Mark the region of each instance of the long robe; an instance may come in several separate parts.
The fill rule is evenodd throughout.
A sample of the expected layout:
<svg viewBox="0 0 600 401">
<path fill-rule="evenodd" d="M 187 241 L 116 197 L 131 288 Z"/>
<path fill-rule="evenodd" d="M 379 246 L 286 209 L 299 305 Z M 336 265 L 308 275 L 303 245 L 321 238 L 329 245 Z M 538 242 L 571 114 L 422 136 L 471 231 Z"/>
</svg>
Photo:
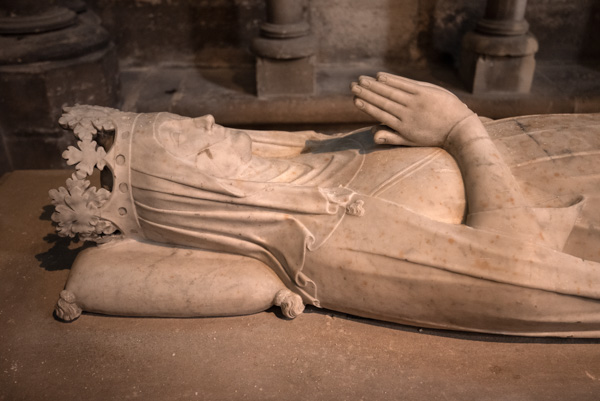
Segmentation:
<svg viewBox="0 0 600 401">
<path fill-rule="evenodd" d="M 292 175 L 294 179 L 263 181 L 222 177 L 206 174 L 195 163 L 169 153 L 160 137 L 161 120 L 173 117 L 158 114 L 142 116 L 145 120 L 134 131 L 131 166 L 131 179 L 138 220 L 147 238 L 151 240 L 246 255 L 263 261 L 275 271 L 286 285 L 302 295 L 306 302 L 318 305 L 317 288 L 313 281 L 302 272 L 306 252 L 320 248 L 347 215 L 353 202 L 360 197 L 352 189 L 351 183 L 364 162 L 364 146 L 350 138 L 340 138 L 330 141 L 312 132 L 276 135 L 249 133 L 251 141 L 245 141 L 256 152 L 280 154 L 281 149 L 305 149 L 308 140 L 314 142 L 310 153 L 291 152 L 289 157 L 280 158 L 280 162 L 303 173 Z M 597 299 L 600 299 L 600 273 L 597 263 L 584 260 L 539 244 L 525 243 L 509 236 L 432 220 L 404 208 L 401 227 L 414 233 L 405 244 L 391 244 L 385 249 L 388 253 L 397 248 L 405 249 L 400 258 L 410 262 L 496 282 Z M 519 153 L 511 159 L 514 144 L 505 148 L 504 155 L 513 169 L 536 164 L 518 160 Z M 505 136 L 507 142 L 520 138 L 518 134 Z M 546 154 L 544 161 L 556 162 L 554 156 Z M 535 135 L 523 133 L 523 137 L 534 141 Z M 525 151 L 523 158 L 536 161 Z"/>
</svg>

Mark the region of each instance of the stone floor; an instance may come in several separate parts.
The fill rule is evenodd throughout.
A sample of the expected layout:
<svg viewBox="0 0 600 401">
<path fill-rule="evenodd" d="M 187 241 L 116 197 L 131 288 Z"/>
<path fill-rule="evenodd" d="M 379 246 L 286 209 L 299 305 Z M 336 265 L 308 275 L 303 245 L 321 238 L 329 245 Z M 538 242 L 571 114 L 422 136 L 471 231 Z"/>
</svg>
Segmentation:
<svg viewBox="0 0 600 401">
<path fill-rule="evenodd" d="M 81 245 L 53 235 L 47 190 L 64 184 L 68 171 L 15 171 L 0 177 L 0 400 L 231 400 L 494 400 L 600 400 L 600 340 L 546 339 L 495 336 L 422 329 L 379 322 L 312 308 L 295 320 L 285 320 L 274 310 L 250 316 L 223 318 L 176 319 L 124 318 L 85 314 L 78 320 L 67 325 L 52 318 L 52 309 L 69 273 L 69 268 Z"/>
</svg>

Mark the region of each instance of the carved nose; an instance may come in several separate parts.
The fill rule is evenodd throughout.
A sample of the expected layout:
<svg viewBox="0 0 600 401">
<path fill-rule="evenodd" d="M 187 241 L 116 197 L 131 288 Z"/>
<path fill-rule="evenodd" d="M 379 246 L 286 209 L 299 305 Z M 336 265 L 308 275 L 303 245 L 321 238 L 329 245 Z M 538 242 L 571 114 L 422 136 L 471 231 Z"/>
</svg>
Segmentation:
<svg viewBox="0 0 600 401">
<path fill-rule="evenodd" d="M 195 127 L 202 128 L 209 131 L 212 130 L 213 127 L 215 123 L 215 119 L 211 114 L 196 118 L 194 120 Z"/>
<path fill-rule="evenodd" d="M 215 123 L 215 120 L 213 116 L 209 114 L 205 116 L 206 122 L 206 126 L 208 130 L 212 129 Z"/>
</svg>

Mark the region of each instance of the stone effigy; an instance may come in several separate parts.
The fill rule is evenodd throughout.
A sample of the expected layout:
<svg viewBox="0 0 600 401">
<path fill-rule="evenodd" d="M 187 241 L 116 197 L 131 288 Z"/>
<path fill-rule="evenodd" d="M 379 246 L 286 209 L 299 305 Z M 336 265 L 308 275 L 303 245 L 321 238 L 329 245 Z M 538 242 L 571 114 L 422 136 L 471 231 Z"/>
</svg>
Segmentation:
<svg viewBox="0 0 600 401">
<path fill-rule="evenodd" d="M 600 160 L 600 115 L 531 116 L 483 122 L 451 93 L 437 86 L 381 73 L 377 78 L 362 77 L 352 85 L 356 105 L 384 125 L 331 137 L 311 131 L 293 132 L 236 130 L 217 125 L 212 117 L 187 118 L 168 113 L 139 114 L 92 106 L 69 107 L 59 122 L 78 136 L 78 147 L 70 147 L 63 155 L 77 170 L 62 188 L 50 191 L 58 234 L 100 243 L 78 255 L 55 310 L 58 317 L 69 322 L 85 311 L 128 316 L 221 316 L 257 313 L 277 304 L 287 318 L 299 315 L 307 304 L 376 319 L 426 327 L 519 335 L 600 337 Z M 103 188 L 97 189 L 86 179 L 97 168 L 103 171 Z"/>
</svg>

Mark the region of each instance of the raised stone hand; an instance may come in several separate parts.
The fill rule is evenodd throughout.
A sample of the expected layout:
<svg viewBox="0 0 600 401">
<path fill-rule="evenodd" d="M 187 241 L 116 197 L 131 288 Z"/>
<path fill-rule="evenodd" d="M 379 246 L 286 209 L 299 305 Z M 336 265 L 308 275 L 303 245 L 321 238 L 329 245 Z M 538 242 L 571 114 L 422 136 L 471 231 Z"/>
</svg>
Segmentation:
<svg viewBox="0 0 600 401">
<path fill-rule="evenodd" d="M 541 227 L 535 214 L 528 205 L 511 171 L 505 163 L 482 123 L 475 114 L 452 93 L 434 85 L 379 72 L 376 80 L 369 77 L 359 77 L 359 83 L 351 86 L 356 97 L 355 102 L 358 107 L 392 129 L 375 129 L 375 142 L 399 145 L 442 147 L 454 157 L 461 171 L 466 191 L 468 208 L 467 225 L 484 230 L 490 230 L 513 236 L 518 236 L 524 240 L 538 242 L 540 237 L 544 238 Z"/>
<path fill-rule="evenodd" d="M 351 84 L 352 91 L 355 95 L 355 103 L 357 107 L 396 132 L 383 129 L 375 131 L 375 142 L 398 145 L 417 146 L 432 146 L 443 147 L 450 132 L 455 125 L 474 113 L 452 93 L 435 85 L 385 73 L 377 73 L 377 79 L 365 76 L 361 76 L 358 83 Z"/>
</svg>

